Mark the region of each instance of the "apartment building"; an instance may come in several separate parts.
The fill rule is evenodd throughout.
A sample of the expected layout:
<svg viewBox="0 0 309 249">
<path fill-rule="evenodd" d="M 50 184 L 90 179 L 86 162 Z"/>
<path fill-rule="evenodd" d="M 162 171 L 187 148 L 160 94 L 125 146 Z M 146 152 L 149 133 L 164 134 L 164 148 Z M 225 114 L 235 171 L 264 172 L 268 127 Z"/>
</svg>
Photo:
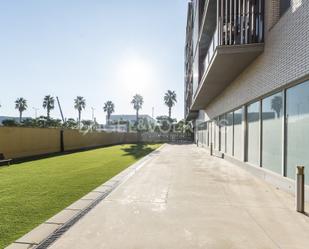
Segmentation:
<svg viewBox="0 0 309 249">
<path fill-rule="evenodd" d="M 297 165 L 305 165 L 306 184 L 309 185 L 309 28 L 309 1 L 305 0 L 192 0 L 188 5 L 187 34 L 185 52 L 185 115 L 187 120 L 193 121 L 195 129 L 195 140 L 198 145 L 207 148 L 213 147 L 215 153 L 224 154 L 224 157 L 273 176 L 289 181 L 295 178 L 295 169 Z"/>
</svg>

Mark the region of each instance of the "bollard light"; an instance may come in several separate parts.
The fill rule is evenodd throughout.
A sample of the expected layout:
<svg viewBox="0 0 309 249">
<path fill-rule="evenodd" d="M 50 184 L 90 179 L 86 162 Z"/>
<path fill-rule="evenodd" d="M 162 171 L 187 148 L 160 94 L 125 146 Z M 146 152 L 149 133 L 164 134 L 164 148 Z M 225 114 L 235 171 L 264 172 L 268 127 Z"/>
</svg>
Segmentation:
<svg viewBox="0 0 309 249">
<path fill-rule="evenodd" d="M 296 208 L 297 212 L 299 212 L 304 213 L 306 211 L 304 210 L 305 204 L 305 180 L 304 171 L 305 167 L 303 166 L 297 166 L 296 171 Z"/>
</svg>

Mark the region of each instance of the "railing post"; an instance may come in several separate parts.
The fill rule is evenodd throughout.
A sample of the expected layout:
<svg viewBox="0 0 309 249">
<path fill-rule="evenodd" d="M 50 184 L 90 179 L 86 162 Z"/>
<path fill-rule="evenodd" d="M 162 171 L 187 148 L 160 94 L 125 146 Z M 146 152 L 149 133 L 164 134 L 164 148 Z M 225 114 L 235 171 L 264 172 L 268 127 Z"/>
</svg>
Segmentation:
<svg viewBox="0 0 309 249">
<path fill-rule="evenodd" d="M 304 213 L 305 193 L 305 189 L 304 184 L 305 186 L 304 166 L 297 166 L 296 173 L 296 211 L 302 213 Z"/>
</svg>

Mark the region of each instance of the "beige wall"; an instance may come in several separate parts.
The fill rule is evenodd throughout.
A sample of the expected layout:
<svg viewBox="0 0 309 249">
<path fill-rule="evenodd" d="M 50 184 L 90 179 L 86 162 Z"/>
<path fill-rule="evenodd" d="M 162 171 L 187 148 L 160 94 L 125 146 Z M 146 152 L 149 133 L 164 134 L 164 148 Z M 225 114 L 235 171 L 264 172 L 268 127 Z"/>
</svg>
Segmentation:
<svg viewBox="0 0 309 249">
<path fill-rule="evenodd" d="M 36 128 L 4 127 L 0 127 L 0 153 L 4 154 L 6 158 L 16 158 L 60 152 L 60 129 L 44 129 Z M 91 147 L 108 145 L 126 143 L 136 143 L 138 140 L 137 134 L 131 133 L 102 133 L 96 132 L 84 134 L 76 130 L 64 130 L 64 148 L 66 151 Z"/>
<path fill-rule="evenodd" d="M 57 129 L 51 129 L 29 128 L 20 128 L 0 127 L 0 153 L 4 154 L 6 158 L 14 158 L 30 156 L 56 152 L 60 152 L 60 131 Z"/>
<path fill-rule="evenodd" d="M 117 133 L 101 133 L 103 132 L 98 133 L 94 132 L 85 134 L 76 130 L 65 130 L 64 133 L 64 146 L 65 150 L 73 150 L 75 149 L 91 147 L 108 145 L 124 143 L 133 143 L 137 142 L 137 135 L 135 134 Z"/>
</svg>

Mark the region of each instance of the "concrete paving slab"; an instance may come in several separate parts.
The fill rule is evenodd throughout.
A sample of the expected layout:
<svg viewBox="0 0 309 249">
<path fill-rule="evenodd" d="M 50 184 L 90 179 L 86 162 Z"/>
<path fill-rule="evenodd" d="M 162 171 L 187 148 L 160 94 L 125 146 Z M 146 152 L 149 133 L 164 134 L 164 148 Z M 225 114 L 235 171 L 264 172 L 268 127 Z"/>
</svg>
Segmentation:
<svg viewBox="0 0 309 249">
<path fill-rule="evenodd" d="M 34 249 L 36 245 L 24 244 L 18 243 L 14 243 L 5 248 L 8 249 Z"/>
<path fill-rule="evenodd" d="M 119 182 L 119 180 L 114 180 L 113 178 L 109 180 L 102 185 L 105 186 L 114 186 L 118 184 Z"/>
<path fill-rule="evenodd" d="M 210 157 L 206 151 L 193 145 L 167 145 L 149 162 L 132 177 L 118 187 L 104 200 L 79 221 L 50 247 L 54 249 L 64 249 L 68 248 L 81 249 L 121 249 L 125 248 L 132 249 L 178 249 L 199 248 L 222 249 L 267 249 L 271 248 L 298 249 L 308 249 L 309 239 L 309 217 L 298 213 L 294 211 L 294 197 L 274 187 L 252 175 L 241 168 L 221 159 L 214 157 Z"/>
<path fill-rule="evenodd" d="M 134 168 L 129 167 L 129 168 L 126 169 L 117 175 L 110 179 L 109 183 L 116 183 L 122 180 L 123 179 L 129 174 L 133 172 L 134 172 Z"/>
<path fill-rule="evenodd" d="M 23 243 L 34 244 L 38 244 L 50 234 L 57 230 L 60 226 L 55 224 L 42 224 L 40 225 L 30 232 L 17 240 L 16 243 Z"/>
<path fill-rule="evenodd" d="M 280 248 L 309 248 L 309 240 L 308 231 L 309 219 L 302 214 L 298 214 L 291 210 L 284 208 L 246 208 L 248 213 L 255 221 L 258 224 L 264 229 L 266 233 L 271 235 L 272 238 L 275 242 Z M 290 231 L 294 232 L 287 232 L 287 227 Z"/>
<path fill-rule="evenodd" d="M 50 224 L 63 224 L 67 222 L 75 216 L 78 212 L 78 210 L 64 210 L 62 211 L 46 221 L 45 223 Z"/>
<path fill-rule="evenodd" d="M 91 192 L 81 198 L 83 200 L 94 200 L 101 196 L 103 194 L 99 192 Z"/>
<path fill-rule="evenodd" d="M 92 200 L 87 200 L 89 199 L 84 200 L 80 199 L 82 200 L 79 200 L 75 202 L 66 208 L 68 210 L 82 210 L 88 207 L 92 202 Z"/>
<path fill-rule="evenodd" d="M 77 249 L 88 248 L 165 248 L 230 248 L 230 244 L 241 244 L 240 242 L 246 242 L 246 246 L 236 248 L 276 248 L 272 242 L 250 218 L 246 212 L 242 210 L 237 211 L 226 207 L 217 209 L 209 208 L 193 207 L 190 205 L 183 209 L 173 208 L 169 204 L 149 203 L 123 203 L 117 202 L 107 203 L 102 202 L 98 207 L 102 212 L 98 214 L 91 212 L 87 218 L 80 221 L 78 225 L 78 232 L 84 234 L 77 244 L 73 241 L 77 238 L 70 237 L 65 240 L 57 242 L 52 248 L 72 248 L 72 246 Z M 247 233 L 243 233 L 244 230 L 250 230 L 254 235 L 254 239 L 248 238 Z M 226 214 L 221 219 L 217 219 L 222 213 Z M 238 229 L 229 230 L 231 226 L 236 226 Z M 197 217 L 194 212 L 198 211 L 201 217 Z M 241 219 L 236 221 L 234 217 L 241 217 Z M 221 241 L 217 247 L 216 241 Z M 211 223 L 211 226 L 204 225 Z M 270 245 L 274 247 L 265 247 Z M 230 217 L 228 220 L 226 216 Z"/>
<path fill-rule="evenodd" d="M 111 190 L 111 187 L 106 186 L 102 185 L 98 187 L 93 190 L 92 192 L 99 192 L 104 193 Z"/>
</svg>

